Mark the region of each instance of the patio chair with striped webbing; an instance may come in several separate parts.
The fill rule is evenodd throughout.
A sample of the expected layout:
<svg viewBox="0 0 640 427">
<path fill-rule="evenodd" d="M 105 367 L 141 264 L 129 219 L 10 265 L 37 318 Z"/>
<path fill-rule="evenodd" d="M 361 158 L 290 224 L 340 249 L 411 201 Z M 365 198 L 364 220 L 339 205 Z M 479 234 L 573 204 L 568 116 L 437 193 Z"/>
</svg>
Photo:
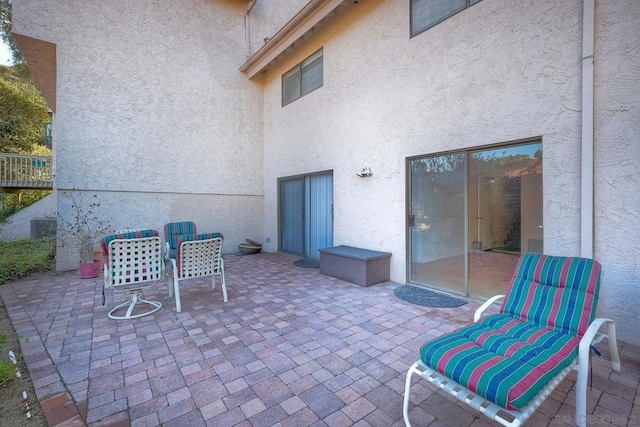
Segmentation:
<svg viewBox="0 0 640 427">
<path fill-rule="evenodd" d="M 171 267 L 169 273 L 173 281 L 173 286 L 169 283 L 169 295 L 172 296 L 175 294 L 176 310 L 180 314 L 182 306 L 180 295 L 180 281 L 202 277 L 211 276 L 211 283 L 212 289 L 215 289 L 216 279 L 216 275 L 220 276 L 221 287 L 223 296 L 223 303 L 228 301 L 224 270 L 224 262 L 222 256 L 222 247 L 224 236 L 220 233 L 203 233 L 180 236 L 177 241 L 177 253 L 175 258 L 170 258 Z"/>
<path fill-rule="evenodd" d="M 162 303 L 145 299 L 143 293 L 164 279 L 165 267 L 160 237 L 156 230 L 148 229 L 140 229 L 136 230 L 123 230 L 107 236 L 102 239 L 101 243 L 105 259 L 104 272 L 103 305 L 105 301 L 104 292 L 105 288 L 131 295 L 130 300 L 118 305 L 108 312 L 108 317 L 116 320 L 133 319 L 154 313 L 162 307 Z"/>
<path fill-rule="evenodd" d="M 621 370 L 613 319 L 595 318 L 601 274 L 601 265 L 587 258 L 550 256 L 539 254 L 526 254 L 521 256 L 512 278 L 507 294 L 491 298 L 476 311 L 473 323 L 426 343 L 421 349 L 420 359 L 411 366 L 407 374 L 403 407 L 405 424 L 409 427 L 409 399 L 412 374 L 418 374 L 464 402 L 505 426 L 519 426 L 537 409 L 572 369 L 578 370 L 576 389 L 576 425 L 586 426 L 586 395 L 590 349 L 607 336 L 614 371 Z M 499 314 L 481 317 L 483 311 L 500 298 L 504 298 Z M 606 333 L 599 332 L 604 323 L 608 326 Z"/>
</svg>

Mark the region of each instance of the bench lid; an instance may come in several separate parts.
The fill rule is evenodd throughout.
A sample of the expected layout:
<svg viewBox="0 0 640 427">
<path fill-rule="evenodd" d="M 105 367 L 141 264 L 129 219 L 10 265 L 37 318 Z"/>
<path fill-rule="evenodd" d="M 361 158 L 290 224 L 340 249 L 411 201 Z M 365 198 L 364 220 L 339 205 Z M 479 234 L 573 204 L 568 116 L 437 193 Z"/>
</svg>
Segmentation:
<svg viewBox="0 0 640 427">
<path fill-rule="evenodd" d="M 319 249 L 319 252 L 328 254 L 337 255 L 349 258 L 365 261 L 391 257 L 392 254 L 388 252 L 383 252 L 371 250 L 349 246 L 343 245 L 334 247 Z"/>
</svg>

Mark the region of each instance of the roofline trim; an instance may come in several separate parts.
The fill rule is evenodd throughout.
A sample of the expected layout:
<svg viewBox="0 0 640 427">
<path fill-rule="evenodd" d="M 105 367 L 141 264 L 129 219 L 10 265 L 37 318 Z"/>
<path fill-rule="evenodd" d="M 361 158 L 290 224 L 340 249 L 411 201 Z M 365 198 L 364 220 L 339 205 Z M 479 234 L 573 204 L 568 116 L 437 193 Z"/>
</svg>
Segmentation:
<svg viewBox="0 0 640 427">
<path fill-rule="evenodd" d="M 344 3 L 351 1 L 349 0 L 312 0 L 303 8 L 253 55 L 240 67 L 240 71 L 244 73 L 250 78 L 267 69 L 271 64 L 279 59 L 286 51 L 294 46 L 296 42 L 302 39 L 318 25 L 333 13 L 337 13 L 336 9 Z"/>
</svg>

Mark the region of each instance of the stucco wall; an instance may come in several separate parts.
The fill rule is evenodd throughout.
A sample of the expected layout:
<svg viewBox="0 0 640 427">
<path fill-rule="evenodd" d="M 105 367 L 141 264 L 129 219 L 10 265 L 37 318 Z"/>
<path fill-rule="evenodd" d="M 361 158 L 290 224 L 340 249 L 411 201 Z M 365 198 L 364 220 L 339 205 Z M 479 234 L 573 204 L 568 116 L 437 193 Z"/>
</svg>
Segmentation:
<svg viewBox="0 0 640 427">
<path fill-rule="evenodd" d="M 310 1 L 308 0 L 284 0 L 272 1 L 258 0 L 255 4 L 249 16 L 249 39 L 250 43 L 249 50 L 252 55 L 265 44 L 265 38 L 270 39 L 278 31 L 298 12 Z"/>
<path fill-rule="evenodd" d="M 409 2 L 402 0 L 368 1 L 341 15 L 325 29 L 308 39 L 264 77 L 265 235 L 277 240 L 277 178 L 323 170 L 334 170 L 335 242 L 393 252 L 391 280 L 406 282 L 406 192 L 405 157 L 538 137 L 543 141 L 544 183 L 544 246 L 546 254 L 580 255 L 582 0 L 514 1 L 485 0 L 415 37 L 409 38 Z M 631 328 L 637 323 L 638 282 L 640 258 L 638 250 L 638 190 L 629 192 L 623 181 L 638 188 L 638 58 L 631 53 L 638 49 L 638 2 L 629 1 L 598 7 L 596 114 L 600 114 L 596 122 L 596 257 L 605 267 L 600 313 L 618 319 L 624 340 L 639 342 Z M 281 104 L 281 75 L 320 47 L 324 48 L 324 87 L 282 108 Z M 364 165 L 372 167 L 373 177 L 360 179 L 354 173 Z M 625 320 L 623 309 L 637 315 Z"/>
<path fill-rule="evenodd" d="M 15 31 L 58 45 L 58 109 L 56 117 L 56 187 L 81 188 L 100 195 L 104 215 L 115 228 L 148 226 L 161 229 L 165 222 L 187 219 L 197 221 L 200 230 L 225 232 L 227 252 L 246 237 L 271 241 L 264 249 L 277 250 L 277 178 L 332 169 L 334 178 L 334 242 L 393 252 L 391 279 L 406 282 L 406 157 L 540 137 L 543 142 L 544 182 L 544 252 L 560 255 L 580 254 L 582 0 L 485 0 L 415 37 L 409 38 L 409 2 L 405 0 L 367 0 L 347 8 L 320 30 L 312 33 L 265 75 L 249 80 L 237 70 L 246 59 L 245 1 L 207 1 L 159 2 L 14 0 Z M 640 263 L 640 191 L 640 146 L 636 141 L 640 126 L 639 57 L 640 3 L 634 0 L 597 2 L 595 72 L 595 256 L 605 267 L 600 313 L 617 319 L 622 339 L 637 343 Z M 281 75 L 320 47 L 324 48 L 324 87 L 282 108 L 281 104 Z M 251 16 L 251 53 L 291 18 L 307 1 L 258 2 Z M 363 166 L 370 166 L 374 176 L 365 179 L 355 176 Z M 58 264 L 71 267 L 76 261 L 70 256 Z"/>
<path fill-rule="evenodd" d="M 8 218 L 6 223 L 1 224 L 0 233 L 0 241 L 12 241 L 31 238 L 31 220 L 36 219 L 55 219 L 56 206 L 55 203 L 55 196 L 52 194 L 19 211 Z"/>
<path fill-rule="evenodd" d="M 175 221 L 190 220 L 195 222 L 198 232 L 222 232 L 225 238 L 222 252 L 229 253 L 238 252 L 237 245 L 247 239 L 260 240 L 262 233 L 262 198 L 256 197 L 221 195 L 210 195 L 141 193 L 83 192 L 83 197 L 97 195 L 96 199 L 101 205 L 94 210 L 98 217 L 107 219 L 111 230 L 145 228 L 157 229 L 164 240 L 163 228 L 166 223 Z M 77 268 L 78 254 L 73 246 L 62 246 L 65 241 L 59 241 L 56 263 L 65 269 Z M 70 200 L 61 192 L 58 197 L 59 201 L 58 206 L 61 211 L 70 212 Z"/>
<path fill-rule="evenodd" d="M 602 263 L 604 268 L 604 280 L 601 292 L 600 311 L 615 318 L 619 334 L 629 341 L 640 342 L 639 328 L 640 308 L 640 95 L 640 2 L 631 0 L 612 2 L 597 2 L 595 54 L 594 66 L 595 92 L 595 193 L 595 246 L 594 257 Z"/>
<path fill-rule="evenodd" d="M 167 221 L 195 220 L 204 232 L 210 226 L 230 237 L 225 243 L 225 253 L 234 249 L 236 237 L 261 237 L 254 231 L 262 229 L 262 88 L 237 70 L 246 59 L 244 47 L 244 17 L 246 2 L 194 0 L 171 2 L 148 0 L 132 2 L 115 0 L 98 2 L 16 0 L 14 4 L 15 32 L 55 43 L 57 47 L 57 103 L 55 148 L 56 166 L 56 187 L 61 190 L 78 189 L 100 193 L 107 218 L 116 227 L 162 226 Z M 72 268 L 74 264 L 59 254 L 58 269 Z M 65 207 L 60 205 L 58 211 L 65 216 Z"/>
<path fill-rule="evenodd" d="M 265 204 L 267 234 L 277 238 L 276 177 L 329 169 L 334 170 L 335 244 L 350 244 L 392 252 L 392 280 L 406 281 L 405 244 L 406 157 L 542 136 L 545 167 L 545 247 L 550 254 L 575 254 L 579 247 L 580 100 L 581 46 L 581 5 L 579 1 L 526 2 L 485 0 L 414 38 L 409 38 L 409 3 L 401 0 L 363 2 L 342 15 L 324 31 L 311 38 L 265 77 Z M 324 87 L 286 106 L 280 107 L 281 74 L 321 46 L 324 50 Z M 354 175 L 364 165 L 371 166 L 373 177 L 364 179 Z M 283 163 L 283 157 L 297 160 Z"/>
</svg>

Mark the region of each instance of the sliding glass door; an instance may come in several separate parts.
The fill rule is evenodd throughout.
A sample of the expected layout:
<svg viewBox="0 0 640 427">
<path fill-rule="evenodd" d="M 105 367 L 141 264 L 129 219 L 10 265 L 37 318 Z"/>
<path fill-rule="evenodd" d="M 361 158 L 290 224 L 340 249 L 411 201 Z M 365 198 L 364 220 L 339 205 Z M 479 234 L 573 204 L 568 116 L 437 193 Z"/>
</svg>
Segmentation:
<svg viewBox="0 0 640 427">
<path fill-rule="evenodd" d="M 319 173 L 295 177 L 279 179 L 279 208 L 280 250 L 310 258 L 319 259 L 319 249 L 333 246 L 333 173 Z"/>
<path fill-rule="evenodd" d="M 409 199 L 410 281 L 460 294 L 485 297 L 504 292 L 521 252 L 543 252 L 542 205 L 542 143 L 532 143 L 422 157 L 409 160 Z"/>
<path fill-rule="evenodd" d="M 457 153 L 413 159 L 410 163 L 411 182 L 410 213 L 409 217 L 411 248 L 411 281 L 428 284 L 432 286 L 460 293 L 465 293 L 465 185 L 466 163 L 464 153 Z"/>
</svg>

